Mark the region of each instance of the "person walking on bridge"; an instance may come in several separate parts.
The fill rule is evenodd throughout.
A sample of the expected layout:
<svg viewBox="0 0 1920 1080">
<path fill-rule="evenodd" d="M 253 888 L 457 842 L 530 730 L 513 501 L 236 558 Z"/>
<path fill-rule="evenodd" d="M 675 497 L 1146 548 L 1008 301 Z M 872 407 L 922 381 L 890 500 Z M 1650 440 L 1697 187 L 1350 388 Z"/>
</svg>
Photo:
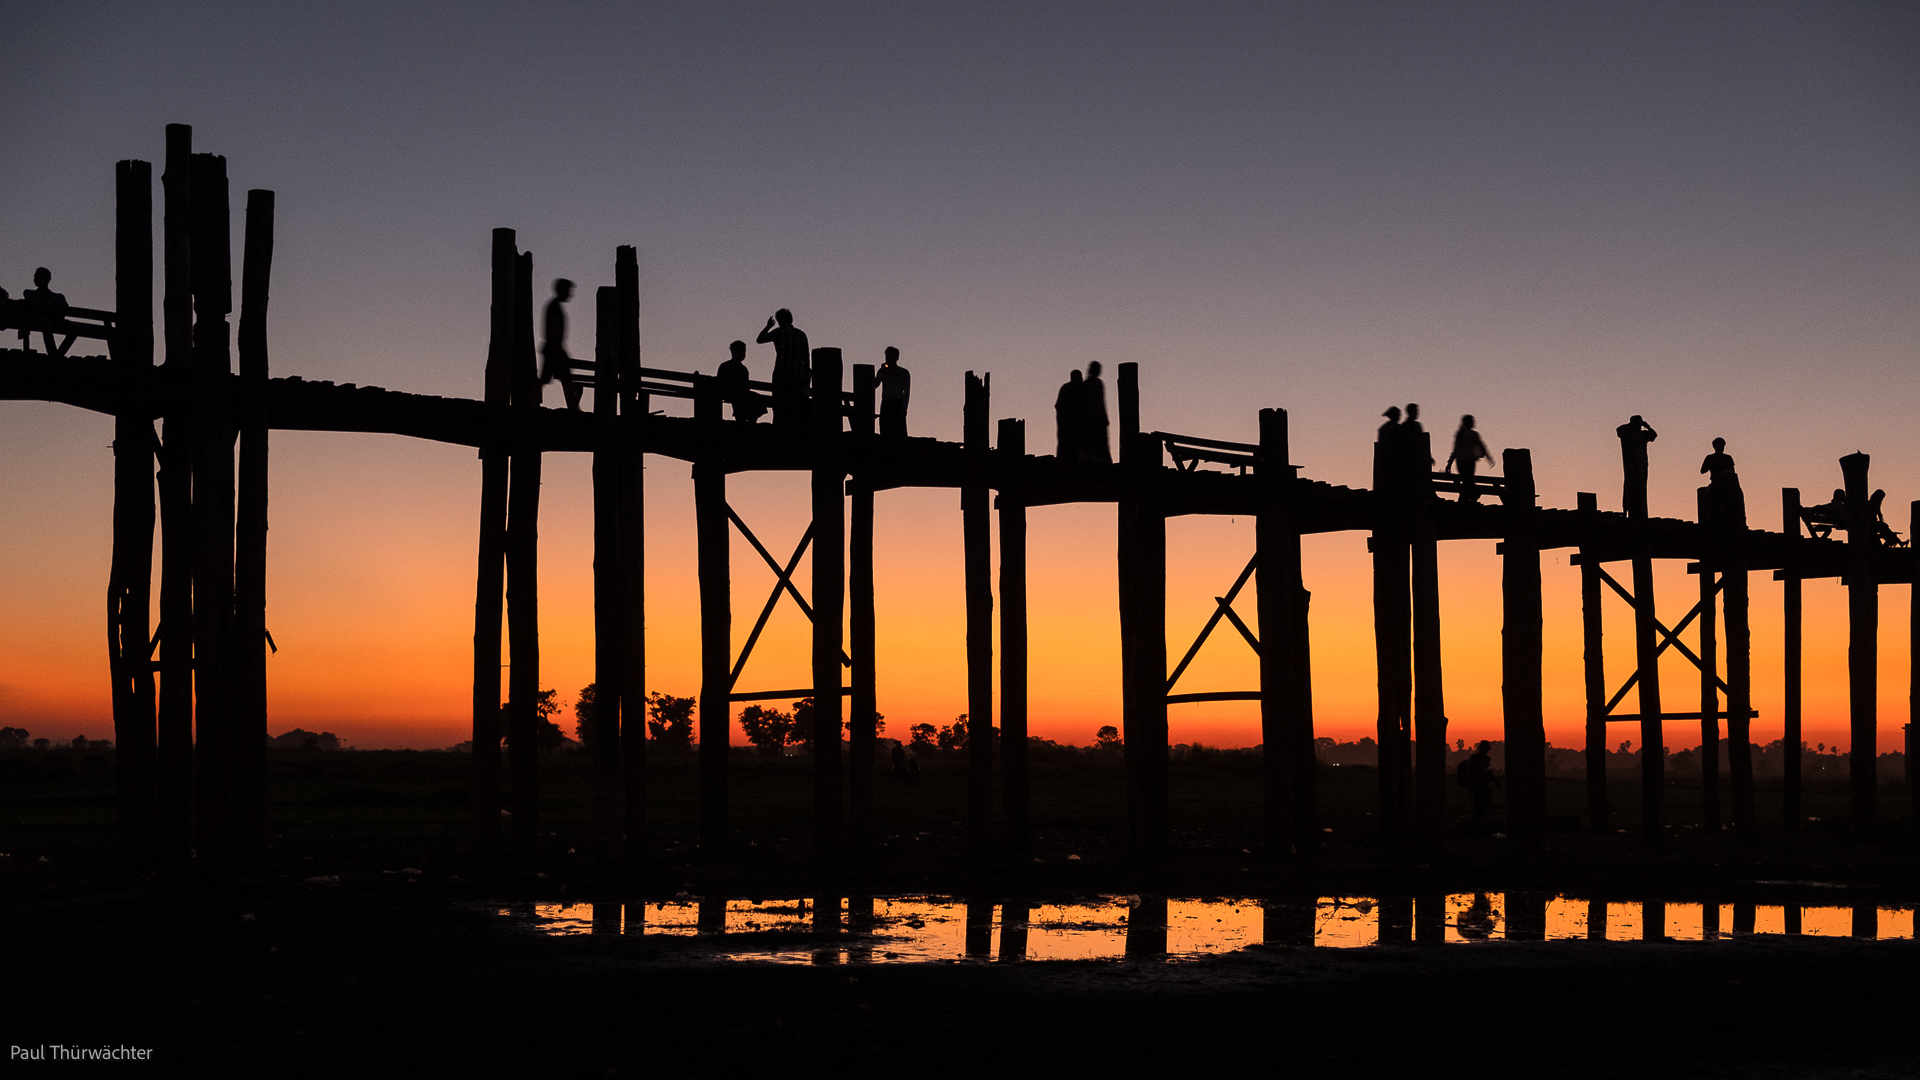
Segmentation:
<svg viewBox="0 0 1920 1080">
<path fill-rule="evenodd" d="M 1471 504 L 1479 502 L 1481 492 L 1473 485 L 1479 461 L 1483 459 L 1491 465 L 1495 460 L 1488 451 L 1480 435 L 1475 428 L 1475 418 L 1469 414 L 1462 416 L 1460 425 L 1454 437 L 1453 448 L 1442 471 L 1450 471 L 1457 465 L 1464 487 L 1458 502 Z"/>
<path fill-rule="evenodd" d="M 570 301 L 575 285 L 571 280 L 562 278 L 554 281 L 554 294 L 544 310 L 541 384 L 545 385 L 558 378 L 562 385 L 567 407 L 571 411 L 581 411 L 580 403 L 584 388 L 578 383 L 565 343 L 568 321 L 563 305 Z"/>
<path fill-rule="evenodd" d="M 789 309 L 781 308 L 772 316 L 756 339 L 757 344 L 772 343 L 775 347 L 775 361 L 772 374 L 775 425 L 786 430 L 796 430 L 804 425 L 807 409 L 810 380 L 810 350 L 807 334 L 793 325 L 793 315 Z"/>
</svg>

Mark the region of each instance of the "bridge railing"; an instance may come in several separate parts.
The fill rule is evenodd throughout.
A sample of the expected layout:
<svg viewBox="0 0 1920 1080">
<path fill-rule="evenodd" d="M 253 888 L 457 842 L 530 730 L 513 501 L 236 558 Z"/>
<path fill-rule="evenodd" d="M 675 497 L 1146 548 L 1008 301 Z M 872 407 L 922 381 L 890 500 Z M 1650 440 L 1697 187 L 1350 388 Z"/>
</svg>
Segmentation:
<svg viewBox="0 0 1920 1080">
<path fill-rule="evenodd" d="M 53 347 L 53 355 L 65 356 L 76 338 L 110 340 L 117 320 L 115 312 L 70 306 L 62 318 L 48 319 L 26 299 L 19 299 L 0 304 L 0 331 L 11 329 L 17 331 L 23 349 L 27 348 L 32 334 L 37 333 L 64 339 Z"/>
</svg>

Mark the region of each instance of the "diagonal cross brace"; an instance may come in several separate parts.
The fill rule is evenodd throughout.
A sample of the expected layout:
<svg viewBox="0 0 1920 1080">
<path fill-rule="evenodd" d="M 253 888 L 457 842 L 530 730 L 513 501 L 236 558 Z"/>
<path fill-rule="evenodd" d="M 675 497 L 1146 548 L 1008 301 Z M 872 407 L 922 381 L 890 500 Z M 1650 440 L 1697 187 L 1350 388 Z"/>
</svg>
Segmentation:
<svg viewBox="0 0 1920 1080">
<path fill-rule="evenodd" d="M 1216 597 L 1216 609 L 1167 681 L 1165 689 L 1170 690 L 1191 663 L 1222 617 L 1227 617 L 1258 653 L 1260 643 L 1232 609 L 1231 604 L 1254 574 L 1258 561 L 1257 552 L 1239 576 L 1225 597 Z"/>
<path fill-rule="evenodd" d="M 728 516 L 776 575 L 776 581 L 762 610 L 730 673 L 729 691 L 735 686 L 754 647 L 778 602 L 783 591 L 791 595 L 810 622 L 814 614 L 811 606 L 792 582 L 792 576 L 814 536 L 814 527 L 811 522 L 784 568 L 768 551 L 732 507 L 728 506 Z M 842 650 L 842 665 L 850 667 L 850 657 Z"/>
<path fill-rule="evenodd" d="M 1693 620 L 1709 609 L 1713 596 L 1717 595 L 1724 585 L 1724 578 L 1715 582 L 1708 597 L 1696 603 L 1676 628 L 1669 630 L 1656 617 L 1653 621 L 1655 628 L 1664 638 L 1656 650 L 1655 659 L 1670 646 L 1678 650 L 1701 671 L 1706 670 L 1703 661 L 1679 639 L 1678 635 L 1686 630 Z M 1600 578 L 1633 607 L 1637 609 L 1638 604 L 1633 595 L 1596 563 L 1595 569 Z M 1604 715 L 1610 715 L 1622 699 L 1638 682 L 1640 673 L 1637 669 L 1607 703 Z M 1731 694 L 1727 684 L 1715 673 L 1708 673 L 1721 692 Z"/>
</svg>

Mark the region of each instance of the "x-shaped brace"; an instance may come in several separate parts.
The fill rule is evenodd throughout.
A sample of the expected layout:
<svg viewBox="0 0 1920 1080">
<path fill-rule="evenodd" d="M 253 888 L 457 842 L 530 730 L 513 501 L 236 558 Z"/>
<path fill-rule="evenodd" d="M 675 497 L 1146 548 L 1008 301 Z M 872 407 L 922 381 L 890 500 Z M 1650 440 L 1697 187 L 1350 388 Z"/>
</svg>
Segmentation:
<svg viewBox="0 0 1920 1080">
<path fill-rule="evenodd" d="M 1225 617 L 1239 632 L 1258 655 L 1261 643 L 1232 608 L 1232 603 L 1253 575 L 1257 566 L 1259 556 L 1256 552 L 1225 597 L 1216 597 L 1216 608 L 1188 651 L 1167 680 L 1166 688 L 1169 692 L 1191 663 L 1221 619 Z"/>
<path fill-rule="evenodd" d="M 1678 639 L 1678 634 L 1684 632 L 1694 619 L 1710 611 L 1713 598 L 1724 585 L 1724 579 L 1714 582 L 1708 597 L 1698 601 L 1676 628 L 1669 630 L 1655 617 L 1653 625 L 1663 638 L 1655 653 L 1655 661 L 1670 646 L 1678 650 L 1701 671 L 1706 672 L 1704 661 Z M 1597 564 L 1594 568 L 1600 578 L 1637 611 L 1639 605 L 1633 595 Z M 1604 715 L 1611 715 L 1618 704 L 1637 683 L 1641 674 L 1637 669 L 1607 703 Z M 1730 693 L 1728 686 L 1716 673 L 1708 672 L 1709 676 L 1723 693 Z"/>
<path fill-rule="evenodd" d="M 784 591 L 789 594 L 810 621 L 814 618 L 813 608 L 792 583 L 792 575 L 814 537 L 814 525 L 810 524 L 784 567 L 775 558 L 756 536 L 732 507 L 727 506 L 728 517 L 776 575 L 776 581 L 765 604 L 730 673 L 729 690 L 735 686 L 755 645 Z M 850 667 L 851 661 L 843 649 L 842 665 Z"/>
</svg>

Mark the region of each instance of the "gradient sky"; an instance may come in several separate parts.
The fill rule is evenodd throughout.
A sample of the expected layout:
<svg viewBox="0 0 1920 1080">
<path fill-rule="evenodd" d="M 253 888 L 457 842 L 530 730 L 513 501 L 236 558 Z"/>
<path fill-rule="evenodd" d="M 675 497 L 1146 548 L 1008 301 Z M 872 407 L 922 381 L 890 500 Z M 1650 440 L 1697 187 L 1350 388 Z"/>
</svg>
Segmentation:
<svg viewBox="0 0 1920 1080">
<path fill-rule="evenodd" d="M 781 305 L 821 344 L 868 363 L 895 344 L 915 376 L 914 433 L 958 438 L 963 370 L 993 372 L 993 415 L 1027 417 L 1029 447 L 1051 448 L 1051 396 L 1071 366 L 1140 362 L 1146 427 L 1251 441 L 1259 406 L 1290 409 L 1295 459 L 1315 479 L 1366 485 L 1373 427 L 1386 403 L 1418 401 L 1441 438 L 1470 410 L 1493 447 L 1532 447 L 1543 502 L 1568 507 L 1581 489 L 1619 507 L 1615 425 L 1637 411 L 1655 426 L 1653 512 L 1691 518 L 1699 462 L 1716 434 L 1730 440 L 1757 524 L 1777 528 L 1779 487 L 1824 497 L 1846 452 L 1867 450 L 1898 530 L 1919 490 L 1920 12 L 1901 4 L 476 5 L 1 4 L 0 17 L 0 283 L 18 294 L 41 264 L 75 305 L 111 305 L 113 161 L 162 158 L 164 123 L 194 124 L 197 150 L 227 154 L 237 216 L 249 186 L 279 192 L 271 357 L 275 373 L 477 397 L 486 352 L 489 229 L 515 227 L 540 280 L 577 279 L 574 352 L 588 352 L 593 286 L 611 283 L 614 245 L 639 246 L 645 363 L 709 371 Z M 363 746 L 445 746 L 465 737 L 479 468 L 471 450 L 382 436 L 280 433 L 273 443 L 271 730 L 323 727 Z M 109 535 L 111 420 L 45 403 L 0 403 L 0 722 L 58 738 L 111 732 L 102 628 Z M 897 491 L 879 497 L 880 696 L 891 734 L 965 710 L 958 498 L 952 491 Z M 1082 505 L 1032 513 L 1035 733 L 1077 743 L 1119 717 L 1113 509 Z M 1344 739 L 1370 732 L 1374 718 L 1369 579 L 1361 534 L 1309 538 L 1319 729 Z M 549 458 L 542 516 L 543 683 L 571 697 L 592 677 L 587 460 Z M 682 695 L 698 685 L 688 466 L 656 457 L 648 466 L 650 686 Z M 1448 705 L 1455 736 L 1499 737 L 1498 562 L 1490 542 L 1455 543 L 1442 554 Z M 1253 549 L 1249 520 L 1170 521 L 1169 650 L 1177 658 Z M 1578 587 L 1563 550 L 1545 558 L 1548 735 L 1558 746 L 1580 743 Z M 1845 742 L 1844 593 L 1808 584 L 1808 741 Z M 802 476 L 736 477 L 734 502 L 772 548 L 791 550 L 808 513 Z M 1779 734 L 1779 585 L 1755 579 L 1756 738 Z M 1883 601 L 1881 747 L 1894 748 L 1907 711 L 1906 588 Z M 742 688 L 806 685 L 805 626 L 785 605 Z M 1173 738 L 1239 745 L 1258 740 L 1250 704 L 1174 707 Z M 1253 687 L 1252 651 L 1223 633 L 1182 680 L 1181 691 Z M 744 542 L 735 544 L 737 642 L 772 583 Z M 1689 607 L 1693 584 L 1675 563 L 1659 579 L 1669 622 Z M 1610 610 L 1610 679 L 1629 667 L 1624 605 Z M 1663 667 L 1667 699 L 1690 702 L 1697 677 L 1679 659 Z"/>
</svg>

